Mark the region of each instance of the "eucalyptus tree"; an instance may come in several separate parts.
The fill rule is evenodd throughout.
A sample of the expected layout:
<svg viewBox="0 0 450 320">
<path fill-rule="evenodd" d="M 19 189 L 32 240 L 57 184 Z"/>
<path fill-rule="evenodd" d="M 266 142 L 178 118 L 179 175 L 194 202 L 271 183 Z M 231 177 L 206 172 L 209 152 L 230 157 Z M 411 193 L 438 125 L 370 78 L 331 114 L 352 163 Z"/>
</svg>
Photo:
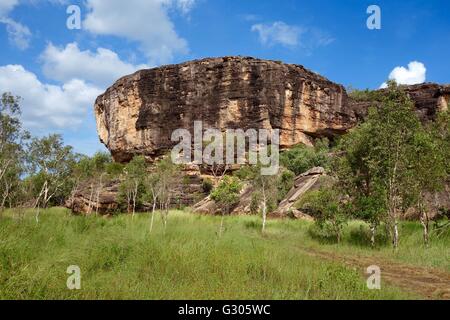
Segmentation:
<svg viewBox="0 0 450 320">
<path fill-rule="evenodd" d="M 134 218 L 137 204 L 139 199 L 143 194 L 144 179 L 146 174 L 146 161 L 144 156 L 135 156 L 129 163 L 125 165 L 123 172 L 124 172 L 124 179 L 121 184 L 121 193 L 125 196 L 127 204 L 127 209 L 128 213 L 132 213 L 132 217 Z"/>
<path fill-rule="evenodd" d="M 20 189 L 20 180 L 21 176 L 24 172 L 24 156 L 25 152 L 23 147 L 29 138 L 29 133 L 23 129 L 20 119 L 21 112 L 20 107 L 20 98 L 14 96 L 9 93 L 3 93 L 0 99 L 0 198 L 0 212 L 4 209 L 6 205 L 13 206 L 13 200 L 21 201 L 16 197 Z"/>
<path fill-rule="evenodd" d="M 239 202 L 239 197 L 242 186 L 238 178 L 235 177 L 225 176 L 211 194 L 211 198 L 217 203 L 221 210 L 222 215 L 221 222 L 218 235 L 221 237 L 223 233 L 224 225 L 224 216 L 230 214 L 230 209 L 234 206 Z"/>
<path fill-rule="evenodd" d="M 39 222 L 39 212 L 41 207 L 47 207 L 50 201 L 58 197 L 61 199 L 66 197 L 66 188 L 74 166 L 76 162 L 77 155 L 73 152 L 73 147 L 64 145 L 61 135 L 53 134 L 42 138 L 33 138 L 30 143 L 28 151 L 28 157 L 29 169 L 36 193 L 36 197 L 34 207 L 37 208 L 36 215 L 36 221 Z"/>
<path fill-rule="evenodd" d="M 417 205 L 423 213 L 423 201 L 425 192 L 435 190 L 442 181 L 443 177 L 443 166 L 442 155 L 432 136 L 424 128 L 415 112 L 415 106 L 403 89 L 394 82 L 389 82 L 387 91 L 377 96 L 378 106 L 370 109 L 366 121 L 350 132 L 343 140 L 340 145 L 342 157 L 338 165 L 338 175 L 343 186 L 351 196 L 353 207 L 363 215 L 364 219 L 370 222 L 373 229 L 380 221 L 385 220 L 390 228 L 394 249 L 399 246 L 399 220 L 401 215 L 406 209 Z M 425 221 L 424 233 L 428 233 Z"/>
</svg>

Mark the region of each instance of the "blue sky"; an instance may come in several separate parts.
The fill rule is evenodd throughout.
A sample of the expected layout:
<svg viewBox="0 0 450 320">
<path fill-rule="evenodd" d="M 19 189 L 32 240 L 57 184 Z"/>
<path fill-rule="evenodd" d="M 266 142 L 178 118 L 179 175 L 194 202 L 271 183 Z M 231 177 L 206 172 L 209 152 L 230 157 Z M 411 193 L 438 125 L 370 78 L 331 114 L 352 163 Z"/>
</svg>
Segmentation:
<svg viewBox="0 0 450 320">
<path fill-rule="evenodd" d="M 418 83 L 426 81 L 442 83 L 450 83 L 450 64 L 448 59 L 450 52 L 450 4 L 449 0 L 397 1 L 331 0 L 298 1 L 240 0 L 88 0 L 80 1 L 52 0 L 0 0 L 0 92 L 9 91 L 22 96 L 23 121 L 28 129 L 38 135 L 56 132 L 63 134 L 66 143 L 73 145 L 77 151 L 89 154 L 105 149 L 98 141 L 92 109 L 95 98 L 117 79 L 137 69 L 213 56 L 242 55 L 300 64 L 346 86 L 358 88 L 377 88 L 390 77 L 402 83 Z M 81 30 L 70 30 L 65 26 L 69 16 L 66 12 L 68 5 L 78 5 L 81 10 Z M 366 11 L 370 5 L 378 5 L 381 10 L 381 30 L 368 30 L 366 21 L 369 16 Z"/>
</svg>

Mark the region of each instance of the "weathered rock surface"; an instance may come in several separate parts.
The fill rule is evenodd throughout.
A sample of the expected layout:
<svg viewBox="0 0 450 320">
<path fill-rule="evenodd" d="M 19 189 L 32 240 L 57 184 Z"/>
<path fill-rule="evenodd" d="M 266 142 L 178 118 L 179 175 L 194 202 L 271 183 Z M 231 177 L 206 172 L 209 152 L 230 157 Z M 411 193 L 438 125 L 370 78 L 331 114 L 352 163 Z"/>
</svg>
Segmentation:
<svg viewBox="0 0 450 320">
<path fill-rule="evenodd" d="M 119 207 L 119 187 L 121 183 L 120 179 L 113 180 L 104 182 L 100 189 L 98 196 L 98 211 L 97 204 L 98 181 L 93 182 L 92 184 L 88 182 L 81 185 L 71 198 L 66 202 L 65 206 L 77 214 L 94 214 L 97 212 L 102 215 L 112 214 L 125 209 Z M 197 166 L 185 166 L 180 173 L 180 178 L 173 192 L 171 202 L 171 206 L 175 208 L 180 208 L 184 206 L 191 206 L 206 197 L 202 185 L 203 179 Z M 136 210 L 146 211 L 151 210 L 152 204 L 144 203 Z"/>
<path fill-rule="evenodd" d="M 95 111 L 98 132 L 101 140 L 111 152 L 115 160 L 122 162 L 130 160 L 134 154 L 142 154 L 152 157 L 159 155 L 174 145 L 171 141 L 171 134 L 175 129 L 184 128 L 193 131 L 194 121 L 201 120 L 205 127 L 224 129 L 228 128 L 255 129 L 280 129 L 280 138 L 282 147 L 288 147 L 301 143 L 311 144 L 313 137 L 330 136 L 343 133 L 356 124 L 357 118 L 347 102 L 347 95 L 343 86 L 334 83 L 300 66 L 245 57 L 226 57 L 200 60 L 136 72 L 119 80 L 96 100 Z"/>
<path fill-rule="evenodd" d="M 142 154 L 153 158 L 162 154 L 175 144 L 171 141 L 171 134 L 175 129 L 184 128 L 193 131 L 194 120 L 203 120 L 204 128 L 281 129 L 281 146 L 287 148 L 300 143 L 311 144 L 316 137 L 330 137 L 344 133 L 366 115 L 371 102 L 350 100 L 343 86 L 332 82 L 321 76 L 308 70 L 301 66 L 246 57 L 224 57 L 199 60 L 140 71 L 120 79 L 96 100 L 95 111 L 98 132 L 101 140 L 111 152 L 116 161 L 125 162 L 129 160 L 136 154 Z M 407 91 L 415 102 L 419 114 L 424 118 L 432 118 L 439 109 L 445 109 L 450 101 L 450 85 L 443 86 L 435 84 L 426 83 L 421 85 L 405 86 Z"/>
<path fill-rule="evenodd" d="M 101 188 L 97 198 L 98 187 L 94 184 L 86 183 L 80 186 L 71 198 L 69 198 L 65 205 L 67 208 L 71 209 L 73 213 L 80 214 L 93 214 L 97 213 L 102 215 L 109 214 L 116 212 L 118 208 L 118 202 L 117 197 L 119 190 L 119 185 L 121 183 L 117 180 L 113 180 L 105 183 L 102 188 Z"/>
<path fill-rule="evenodd" d="M 422 84 L 412 85 L 406 86 L 402 86 L 415 104 L 416 110 L 417 113 L 422 120 L 433 120 L 439 111 L 447 110 L 450 103 L 450 85 L 441 85 L 433 83 L 424 83 Z M 349 107 L 357 114 L 358 118 L 363 118 L 366 116 L 368 109 L 375 103 L 368 101 L 359 101 L 349 98 Z M 386 90 L 384 89 L 378 91 L 383 92 Z"/>
<path fill-rule="evenodd" d="M 294 186 L 288 193 L 285 198 L 274 212 L 269 213 L 269 216 L 274 217 L 288 217 L 300 219 L 311 220 L 312 218 L 306 214 L 299 211 L 293 205 L 304 195 L 309 191 L 319 189 L 327 177 L 324 169 L 320 167 L 316 167 L 311 169 L 295 178 Z M 251 214 L 251 207 L 253 187 L 247 184 L 243 188 L 240 197 L 239 203 L 231 209 L 230 215 L 246 215 Z M 221 213 L 220 209 L 209 196 L 193 206 L 194 213 L 205 214 L 219 214 Z"/>
<path fill-rule="evenodd" d="M 294 206 L 296 202 L 300 200 L 302 196 L 306 194 L 308 191 L 317 190 L 323 185 L 323 181 L 327 178 L 324 168 L 320 167 L 315 167 L 300 175 L 295 178 L 294 184 L 293 188 L 289 191 L 284 200 L 281 201 L 277 209 L 272 215 L 284 217 L 290 215 L 291 211 L 294 215 L 296 214 L 300 216 L 303 213 L 299 212 L 293 212 L 297 209 Z"/>
</svg>

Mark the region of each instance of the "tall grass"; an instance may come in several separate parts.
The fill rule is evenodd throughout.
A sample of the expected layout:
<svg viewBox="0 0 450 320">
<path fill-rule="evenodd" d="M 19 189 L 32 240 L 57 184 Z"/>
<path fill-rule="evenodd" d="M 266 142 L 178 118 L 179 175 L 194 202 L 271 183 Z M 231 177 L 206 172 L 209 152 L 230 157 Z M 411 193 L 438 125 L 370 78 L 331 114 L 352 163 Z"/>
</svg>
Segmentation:
<svg viewBox="0 0 450 320">
<path fill-rule="evenodd" d="M 165 235 L 159 216 L 150 235 L 149 230 L 149 216 L 144 214 L 132 218 L 125 215 L 111 218 L 71 216 L 66 210 L 57 208 L 44 211 L 38 224 L 34 221 L 31 211 L 22 219 L 9 212 L 0 221 L 0 299 L 404 299 L 412 296 L 387 286 L 378 291 L 368 290 L 359 270 L 353 270 L 334 263 L 323 261 L 307 255 L 295 249 L 297 242 L 307 238 L 306 224 L 294 221 L 269 221 L 269 233 L 261 235 L 258 217 L 231 217 L 226 220 L 226 229 L 222 237 L 217 236 L 221 218 L 192 215 L 184 212 L 174 211 L 170 213 L 168 226 Z M 66 270 L 69 265 L 78 265 L 81 269 L 81 290 L 68 290 L 66 286 L 67 275 Z"/>
</svg>

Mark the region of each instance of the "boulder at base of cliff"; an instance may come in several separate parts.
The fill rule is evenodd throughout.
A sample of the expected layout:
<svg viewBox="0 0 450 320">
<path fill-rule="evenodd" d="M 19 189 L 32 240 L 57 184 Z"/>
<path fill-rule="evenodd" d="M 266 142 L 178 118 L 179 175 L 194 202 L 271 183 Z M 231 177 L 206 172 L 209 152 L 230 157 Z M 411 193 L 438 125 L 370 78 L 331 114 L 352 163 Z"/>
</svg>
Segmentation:
<svg viewBox="0 0 450 320">
<path fill-rule="evenodd" d="M 102 215 L 111 214 L 118 210 L 118 204 L 117 197 L 119 190 L 120 181 L 114 180 L 105 183 L 100 190 L 97 185 L 93 183 L 92 184 L 88 183 L 82 184 L 70 199 L 66 202 L 65 206 L 70 209 L 76 214 L 95 214 L 97 213 Z"/>
<path fill-rule="evenodd" d="M 295 178 L 295 183 L 293 188 L 289 192 L 284 200 L 280 204 L 274 213 L 269 213 L 270 217 L 278 218 L 289 217 L 298 219 L 313 220 L 313 218 L 295 209 L 294 205 L 308 190 L 316 190 L 322 185 L 324 180 L 332 178 L 326 176 L 324 168 L 319 167 L 311 169 Z M 231 215 L 247 215 L 251 214 L 252 193 L 254 192 L 254 188 L 247 183 L 242 190 L 238 204 L 230 212 Z M 211 198 L 207 197 L 193 206 L 193 213 L 206 214 L 221 214 L 221 210 Z"/>
<path fill-rule="evenodd" d="M 239 202 L 236 206 L 231 209 L 230 215 L 247 215 L 251 213 L 251 209 L 250 208 L 252 199 L 252 195 L 254 188 L 250 185 L 246 183 L 242 189 Z M 222 213 L 219 206 L 212 200 L 210 195 L 193 206 L 193 212 L 199 214 L 218 215 Z"/>
<path fill-rule="evenodd" d="M 278 217 L 289 217 L 298 219 L 302 219 L 311 220 L 311 217 L 299 211 L 294 207 L 295 203 L 303 197 L 308 191 L 315 190 L 319 189 L 324 183 L 324 181 L 332 179 L 326 175 L 324 168 L 320 167 L 315 167 L 300 175 L 296 177 L 294 183 L 294 187 L 289 191 L 284 200 L 281 201 L 276 211 L 271 215 Z"/>
</svg>

